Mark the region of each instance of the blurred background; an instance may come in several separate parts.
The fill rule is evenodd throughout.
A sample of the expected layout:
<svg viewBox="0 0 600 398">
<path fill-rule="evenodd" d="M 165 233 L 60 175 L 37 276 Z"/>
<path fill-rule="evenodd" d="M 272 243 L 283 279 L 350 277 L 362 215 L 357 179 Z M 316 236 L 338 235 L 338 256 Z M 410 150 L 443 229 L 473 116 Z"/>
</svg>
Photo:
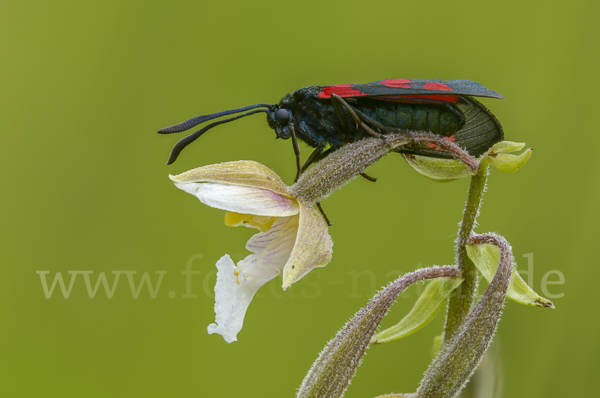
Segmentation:
<svg viewBox="0 0 600 398">
<path fill-rule="evenodd" d="M 207 335 L 206 326 L 213 321 L 215 261 L 227 252 L 237 261 L 247 254 L 243 246 L 254 230 L 224 227 L 223 212 L 201 205 L 197 199 L 175 189 L 166 176 L 207 164 L 248 158 L 267 164 L 291 184 L 295 171 L 291 141 L 276 141 L 262 114 L 217 127 L 184 151 L 176 164 L 165 166 L 171 147 L 181 136 L 158 136 L 156 130 L 198 115 L 265 102 L 274 104 L 290 91 L 310 85 L 369 82 L 389 78 L 472 79 L 502 94 L 507 100 L 482 100 L 503 123 L 507 140 L 525 142 L 536 150 L 528 164 L 515 175 L 492 171 L 477 232 L 497 231 L 511 242 L 520 269 L 529 271 L 534 290 L 554 301 L 557 310 L 534 308 L 508 302 L 499 328 L 505 397 L 593 396 L 600 345 L 596 288 L 599 275 L 596 246 L 599 236 L 598 132 L 599 8 L 597 1 L 546 2 L 348 1 L 341 2 L 221 1 L 184 2 L 124 1 L 84 2 L 61 0 L 50 2 L 5 2 L 0 6 L 2 162 L 3 173 L 0 299 L 0 397 L 183 397 L 292 396 L 325 343 L 379 288 L 401 274 L 423 266 L 452 264 L 455 237 L 469 182 L 435 183 L 417 174 L 400 156 L 390 155 L 368 170 L 379 182 L 357 179 L 322 203 L 335 225 L 329 230 L 335 242 L 333 263 L 312 273 L 284 293 L 277 278 L 263 288 L 250 307 L 237 342 L 227 345 L 219 335 Z M 346 395 L 350 398 L 414 391 L 429 362 L 432 339 L 442 331 L 444 317 L 441 313 L 431 325 L 404 340 L 370 349 Z M 94 298 L 89 297 L 82 274 L 75 278 L 69 298 L 64 298 L 58 284 L 49 299 L 44 293 L 41 276 L 50 284 L 58 271 L 69 284 L 69 271 L 91 271 L 92 286 L 101 271 L 113 282 L 113 271 L 137 271 L 122 274 L 110 300 L 101 286 Z M 417 295 L 409 289 L 392 308 L 382 326 L 392 326 L 410 309 Z M 155 288 L 160 274 L 163 280 L 153 299 L 145 286 L 134 299 L 128 283 L 128 274 L 137 285 L 145 272 Z M 186 292 L 185 268 L 193 268 L 191 292 Z"/>
</svg>

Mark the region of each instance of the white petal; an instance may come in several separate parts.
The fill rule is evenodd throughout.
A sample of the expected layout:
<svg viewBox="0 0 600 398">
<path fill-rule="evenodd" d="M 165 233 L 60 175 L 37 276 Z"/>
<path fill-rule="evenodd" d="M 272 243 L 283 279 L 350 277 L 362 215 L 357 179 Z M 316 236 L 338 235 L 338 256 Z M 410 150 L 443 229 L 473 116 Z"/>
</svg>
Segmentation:
<svg viewBox="0 0 600 398">
<path fill-rule="evenodd" d="M 239 307 L 247 308 L 249 302 L 245 305 L 240 306 L 240 299 L 237 292 L 239 287 L 235 273 L 237 268 L 229 255 L 224 255 L 216 264 L 218 270 L 217 275 L 217 281 L 215 287 L 215 303 L 216 323 L 208 325 L 208 334 L 218 333 L 222 335 L 226 342 L 230 343 L 236 340 L 236 334 L 241 328 L 241 324 L 238 326 L 235 321 L 237 319 L 233 312 L 239 311 Z M 244 314 L 242 312 L 241 316 L 242 322 Z"/>
<path fill-rule="evenodd" d="M 178 188 L 195 196 L 203 203 L 214 208 L 246 214 L 250 214 L 263 216 L 282 217 L 298 214 L 299 208 L 296 200 L 290 198 L 266 189 L 237 185 L 213 183 L 182 183 L 176 182 L 175 184 Z"/>
<path fill-rule="evenodd" d="M 254 235 L 247 244 L 247 248 L 254 253 L 248 256 L 236 266 L 228 255 L 223 256 L 217 263 L 218 270 L 215 291 L 215 308 L 216 318 L 215 323 L 208 326 L 209 334 L 217 333 L 222 335 L 226 342 L 230 343 L 237 340 L 237 334 L 242 328 L 245 314 L 250 303 L 258 289 L 281 272 L 292 251 L 296 238 L 299 216 L 278 219 L 268 231 Z"/>
<path fill-rule="evenodd" d="M 289 217 L 276 220 L 272 227 L 265 232 L 256 234 L 251 237 L 246 245 L 246 249 L 256 254 L 263 265 L 268 266 L 281 271 L 288 260 L 295 244 L 299 225 L 299 216 Z"/>
</svg>

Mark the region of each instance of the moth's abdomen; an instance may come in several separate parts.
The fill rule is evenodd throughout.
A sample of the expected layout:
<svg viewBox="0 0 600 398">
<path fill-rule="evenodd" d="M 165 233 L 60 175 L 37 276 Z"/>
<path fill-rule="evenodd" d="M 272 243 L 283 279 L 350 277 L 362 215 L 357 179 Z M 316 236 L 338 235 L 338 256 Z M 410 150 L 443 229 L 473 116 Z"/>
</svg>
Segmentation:
<svg viewBox="0 0 600 398">
<path fill-rule="evenodd" d="M 461 127 L 461 117 L 443 105 L 417 104 L 400 103 L 388 101 L 363 101 L 357 105 L 357 109 L 384 125 L 412 131 L 426 131 L 445 136 L 450 136 Z"/>
</svg>

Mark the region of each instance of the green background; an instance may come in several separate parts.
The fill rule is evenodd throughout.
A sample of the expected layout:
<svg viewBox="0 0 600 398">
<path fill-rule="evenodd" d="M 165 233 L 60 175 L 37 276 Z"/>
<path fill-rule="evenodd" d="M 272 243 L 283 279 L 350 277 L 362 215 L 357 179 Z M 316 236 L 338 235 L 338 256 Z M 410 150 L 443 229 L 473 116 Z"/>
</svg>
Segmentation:
<svg viewBox="0 0 600 398">
<path fill-rule="evenodd" d="M 517 174 L 492 173 L 477 232 L 497 231 L 511 242 L 521 269 L 528 265 L 524 254 L 533 253 L 533 287 L 542 295 L 541 280 L 548 271 L 562 271 L 566 283 L 549 286 L 557 310 L 530 308 L 509 301 L 499 327 L 506 397 L 591 396 L 596 388 L 599 326 L 596 293 L 599 274 L 596 250 L 599 235 L 598 134 L 599 7 L 597 1 L 545 2 L 416 1 L 188 2 L 131 1 L 4 2 L 0 7 L 1 88 L 2 236 L 0 292 L 0 396 L 7 397 L 211 397 L 291 397 L 324 344 L 378 288 L 399 274 L 422 266 L 452 264 L 454 239 L 469 181 L 440 184 L 419 176 L 398 156 L 391 155 L 368 170 L 379 182 L 356 180 L 322 203 L 335 225 L 329 230 L 335 242 L 333 263 L 312 273 L 284 293 L 278 278 L 265 286 L 251 305 L 238 341 L 228 346 L 220 336 L 206 334 L 206 326 L 213 321 L 214 262 L 226 252 L 241 260 L 250 229 L 224 227 L 223 212 L 203 206 L 196 199 L 175 189 L 166 176 L 206 164 L 243 159 L 261 161 L 291 182 L 295 171 L 291 142 L 276 140 L 261 115 L 218 127 L 188 148 L 173 166 L 164 165 L 171 147 L 180 136 L 158 136 L 155 130 L 194 116 L 262 102 L 278 102 L 285 93 L 313 84 L 362 83 L 389 78 L 472 79 L 504 95 L 507 100 L 483 100 L 501 120 L 508 140 L 521 141 L 536 149 L 530 162 Z M 442 314 L 424 330 L 399 342 L 371 348 L 345 396 L 368 397 L 386 393 L 414 391 L 430 360 L 431 342 L 444 326 Z M 155 300 L 146 289 L 134 300 L 123 274 L 112 300 L 101 290 L 94 299 L 89 298 L 80 275 L 68 300 L 57 291 L 46 300 L 37 272 L 92 270 L 94 282 L 99 272 L 135 269 L 137 282 L 143 272 L 167 271 Z M 396 303 L 383 325 L 393 325 L 412 305 L 414 290 Z M 193 277 L 195 299 L 185 298 L 184 270 L 189 259 L 201 274 Z"/>
</svg>

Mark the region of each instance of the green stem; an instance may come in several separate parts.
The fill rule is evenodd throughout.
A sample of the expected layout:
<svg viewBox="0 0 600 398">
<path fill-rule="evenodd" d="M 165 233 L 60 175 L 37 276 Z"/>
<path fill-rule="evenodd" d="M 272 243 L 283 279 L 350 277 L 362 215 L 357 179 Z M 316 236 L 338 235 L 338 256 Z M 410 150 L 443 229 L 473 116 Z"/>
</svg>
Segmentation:
<svg viewBox="0 0 600 398">
<path fill-rule="evenodd" d="M 471 181 L 469 191 L 462 222 L 461 221 L 456 244 L 456 259 L 458 268 L 461 272 L 464 279 L 463 283 L 454 291 L 449 301 L 448 312 L 445 329 L 444 341 L 448 341 L 454 335 L 469 313 L 476 296 L 478 280 L 478 274 L 475 266 L 466 253 L 466 245 L 468 240 L 472 233 L 480 207 L 488 176 L 488 164 L 486 160 L 482 161 L 477 174 L 471 177 Z"/>
</svg>

